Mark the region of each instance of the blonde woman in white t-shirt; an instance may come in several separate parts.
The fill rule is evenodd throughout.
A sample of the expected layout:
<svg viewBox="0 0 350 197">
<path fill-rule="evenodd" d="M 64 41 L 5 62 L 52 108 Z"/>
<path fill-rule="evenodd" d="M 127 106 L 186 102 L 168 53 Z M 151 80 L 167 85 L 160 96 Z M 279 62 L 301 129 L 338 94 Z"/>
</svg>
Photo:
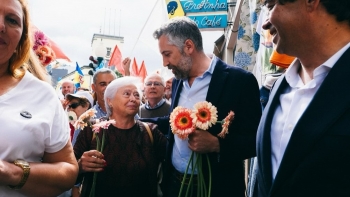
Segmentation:
<svg viewBox="0 0 350 197">
<path fill-rule="evenodd" d="M 78 171 L 78 166 L 73 154 L 71 143 L 69 137 L 69 125 L 63 109 L 52 87 L 47 83 L 40 80 L 27 71 L 24 63 L 28 60 L 31 48 L 30 40 L 28 8 L 25 0 L 0 0 L 0 120 L 1 124 L 0 131 L 0 196 L 55 196 L 72 187 L 76 178 Z"/>
</svg>

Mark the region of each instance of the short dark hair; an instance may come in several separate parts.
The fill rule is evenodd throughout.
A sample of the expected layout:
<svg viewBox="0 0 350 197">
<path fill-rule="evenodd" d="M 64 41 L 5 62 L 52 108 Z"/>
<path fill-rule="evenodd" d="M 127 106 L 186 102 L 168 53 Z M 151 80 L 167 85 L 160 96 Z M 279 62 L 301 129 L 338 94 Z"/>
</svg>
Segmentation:
<svg viewBox="0 0 350 197">
<path fill-rule="evenodd" d="M 112 69 L 104 68 L 102 68 L 98 70 L 94 73 L 93 78 L 93 84 L 96 84 L 96 80 L 98 75 L 102 73 L 105 73 L 113 75 L 114 79 L 118 78 L 117 77 L 117 76 L 114 71 L 110 70 Z"/>
<path fill-rule="evenodd" d="M 192 20 L 187 17 L 183 16 L 185 17 L 175 17 L 171 19 L 166 23 L 164 24 L 153 33 L 153 35 L 155 39 L 159 39 L 162 35 L 164 35 L 169 39 L 169 43 L 175 45 L 182 52 L 186 40 L 189 39 L 193 42 L 197 51 L 203 51 L 202 35 L 196 23 Z"/>
<path fill-rule="evenodd" d="M 336 19 L 338 22 L 347 21 L 350 27 L 350 0 L 320 0 L 321 3 L 326 9 L 329 14 L 336 16 Z M 282 5 L 288 2 L 294 2 L 297 0 L 276 0 L 280 3 L 278 4 L 282 4 Z"/>
</svg>

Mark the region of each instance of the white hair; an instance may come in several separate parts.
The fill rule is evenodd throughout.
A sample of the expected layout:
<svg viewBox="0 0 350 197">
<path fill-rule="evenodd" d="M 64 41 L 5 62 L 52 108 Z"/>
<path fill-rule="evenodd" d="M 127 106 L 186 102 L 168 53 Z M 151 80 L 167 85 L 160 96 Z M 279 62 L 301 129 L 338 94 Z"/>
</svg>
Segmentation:
<svg viewBox="0 0 350 197">
<path fill-rule="evenodd" d="M 124 77 L 118 78 L 112 81 L 107 87 L 104 94 L 105 105 L 107 113 L 107 117 L 109 117 L 111 115 L 112 111 L 111 107 L 108 104 L 108 99 L 112 100 L 115 96 L 117 91 L 121 88 L 130 85 L 135 85 L 140 96 L 140 100 L 142 97 L 142 93 L 141 89 L 142 83 L 142 79 L 138 77 L 126 76 Z"/>
<path fill-rule="evenodd" d="M 163 77 L 159 74 L 157 73 L 152 73 L 146 77 L 144 81 L 145 81 L 145 83 L 149 81 L 150 78 L 155 77 L 159 77 L 161 81 L 161 82 L 163 85 L 164 86 L 165 86 L 165 82 Z"/>
</svg>

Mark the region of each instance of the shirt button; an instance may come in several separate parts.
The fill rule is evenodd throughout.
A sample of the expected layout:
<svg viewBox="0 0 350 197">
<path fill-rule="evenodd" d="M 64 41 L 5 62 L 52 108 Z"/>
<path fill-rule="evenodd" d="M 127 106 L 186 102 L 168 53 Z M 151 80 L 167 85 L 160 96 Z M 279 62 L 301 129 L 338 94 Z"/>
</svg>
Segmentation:
<svg viewBox="0 0 350 197">
<path fill-rule="evenodd" d="M 290 130 L 294 129 L 293 128 L 293 125 L 289 125 L 288 128 Z"/>
</svg>

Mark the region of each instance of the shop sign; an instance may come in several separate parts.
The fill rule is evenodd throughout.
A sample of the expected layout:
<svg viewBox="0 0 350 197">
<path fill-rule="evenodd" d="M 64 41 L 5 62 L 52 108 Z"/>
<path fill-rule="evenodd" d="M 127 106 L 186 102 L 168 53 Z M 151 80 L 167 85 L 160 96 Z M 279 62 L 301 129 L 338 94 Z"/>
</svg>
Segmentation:
<svg viewBox="0 0 350 197">
<path fill-rule="evenodd" d="M 227 15 L 210 15 L 200 16 L 196 15 L 198 16 L 186 16 L 188 17 L 197 23 L 197 24 L 200 29 L 209 28 L 226 28 L 227 26 Z"/>
<path fill-rule="evenodd" d="M 227 8 L 227 0 L 180 0 L 181 5 L 184 12 L 185 13 L 205 12 L 210 12 L 225 11 L 229 10 Z"/>
</svg>

